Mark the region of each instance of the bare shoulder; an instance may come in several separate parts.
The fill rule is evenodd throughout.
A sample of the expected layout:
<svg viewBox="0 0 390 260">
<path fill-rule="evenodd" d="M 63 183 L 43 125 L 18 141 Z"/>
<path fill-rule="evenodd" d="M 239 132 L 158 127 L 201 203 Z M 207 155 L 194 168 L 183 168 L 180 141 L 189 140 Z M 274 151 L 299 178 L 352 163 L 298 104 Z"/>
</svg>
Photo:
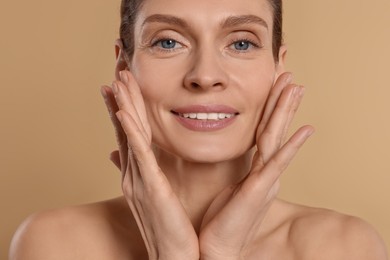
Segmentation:
<svg viewBox="0 0 390 260">
<path fill-rule="evenodd" d="M 383 241 L 379 235 L 373 227 L 365 221 L 359 218 L 338 213 L 331 210 L 294 205 L 294 216 L 291 221 L 289 236 L 291 242 L 297 250 L 296 253 L 300 255 L 299 259 L 324 259 L 340 260 L 344 259 L 365 260 L 369 259 L 382 260 L 387 260 L 387 252 Z"/>
<path fill-rule="evenodd" d="M 130 211 L 124 207 L 118 198 L 113 200 L 79 206 L 69 207 L 61 209 L 50 210 L 34 214 L 27 218 L 19 227 L 14 236 L 10 250 L 10 260 L 29 259 L 33 260 L 38 259 L 42 260 L 51 259 L 131 259 L 129 256 L 132 246 L 137 247 L 137 229 L 133 229 L 133 223 Z"/>
</svg>

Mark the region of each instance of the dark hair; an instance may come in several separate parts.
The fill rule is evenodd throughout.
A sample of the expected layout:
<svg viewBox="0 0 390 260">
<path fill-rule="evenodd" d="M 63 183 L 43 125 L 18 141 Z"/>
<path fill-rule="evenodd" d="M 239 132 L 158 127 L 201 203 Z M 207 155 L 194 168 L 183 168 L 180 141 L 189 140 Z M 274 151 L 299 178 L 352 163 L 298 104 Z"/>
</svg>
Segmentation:
<svg viewBox="0 0 390 260">
<path fill-rule="evenodd" d="M 268 0 L 273 10 L 273 38 L 272 43 L 274 60 L 277 61 L 279 60 L 279 50 L 283 43 L 283 15 L 282 0 Z"/>
<path fill-rule="evenodd" d="M 120 32 L 120 37 L 122 41 L 124 50 L 126 54 L 130 57 L 132 57 L 134 50 L 134 27 L 137 15 L 137 13 L 141 6 L 143 0 L 122 0 L 120 13 L 121 17 Z M 282 29 L 282 0 L 267 0 L 270 4 L 273 11 L 273 35 L 272 44 L 274 60 L 278 62 L 279 56 L 279 50 L 283 42 Z"/>
</svg>

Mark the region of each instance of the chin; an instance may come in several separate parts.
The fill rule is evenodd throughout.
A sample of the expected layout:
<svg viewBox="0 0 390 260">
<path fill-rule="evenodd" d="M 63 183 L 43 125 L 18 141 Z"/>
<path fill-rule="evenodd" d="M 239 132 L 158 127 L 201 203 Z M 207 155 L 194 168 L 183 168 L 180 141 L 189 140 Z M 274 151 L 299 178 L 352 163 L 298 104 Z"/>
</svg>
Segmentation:
<svg viewBox="0 0 390 260">
<path fill-rule="evenodd" d="M 240 157 L 249 152 L 253 145 L 249 143 L 248 145 L 244 146 L 242 144 L 238 145 L 224 143 L 223 145 L 209 142 L 210 143 L 198 143 L 194 144 L 188 143 L 175 146 L 175 145 L 169 147 L 157 145 L 161 149 L 170 154 L 183 160 L 194 163 L 213 164 L 234 160 Z"/>
</svg>

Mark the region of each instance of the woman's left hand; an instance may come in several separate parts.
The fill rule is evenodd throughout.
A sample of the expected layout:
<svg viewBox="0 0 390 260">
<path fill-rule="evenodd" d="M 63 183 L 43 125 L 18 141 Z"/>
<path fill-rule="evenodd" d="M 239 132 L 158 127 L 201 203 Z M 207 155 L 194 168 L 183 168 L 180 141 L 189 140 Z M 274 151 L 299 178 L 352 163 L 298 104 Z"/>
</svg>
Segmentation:
<svg viewBox="0 0 390 260">
<path fill-rule="evenodd" d="M 297 130 L 288 141 L 284 143 L 285 136 L 303 95 L 303 87 L 291 84 L 291 73 L 285 73 L 279 77 L 269 96 L 256 136 L 257 151 L 254 156 L 251 169 L 247 177 L 239 184 L 226 188 L 212 203 L 204 217 L 199 237 L 199 242 L 201 259 L 235 259 L 246 259 L 249 253 L 251 244 L 258 234 L 259 228 L 279 189 L 279 178 L 297 152 L 314 130 L 311 126 L 304 126 Z"/>
</svg>

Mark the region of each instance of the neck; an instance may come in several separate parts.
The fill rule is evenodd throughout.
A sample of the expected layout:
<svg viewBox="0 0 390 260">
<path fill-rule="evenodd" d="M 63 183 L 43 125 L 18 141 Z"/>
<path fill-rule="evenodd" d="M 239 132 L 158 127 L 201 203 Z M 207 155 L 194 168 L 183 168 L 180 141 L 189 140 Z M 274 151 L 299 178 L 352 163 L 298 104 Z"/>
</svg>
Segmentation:
<svg viewBox="0 0 390 260">
<path fill-rule="evenodd" d="M 190 162 L 161 150 L 156 147 L 155 153 L 159 165 L 169 181 L 174 191 L 180 200 L 193 224 L 196 231 L 200 231 L 199 230 L 203 217 L 211 203 L 222 190 L 241 181 L 249 172 L 253 155 L 253 149 L 241 156 L 232 160 L 214 163 L 208 163 Z"/>
</svg>

